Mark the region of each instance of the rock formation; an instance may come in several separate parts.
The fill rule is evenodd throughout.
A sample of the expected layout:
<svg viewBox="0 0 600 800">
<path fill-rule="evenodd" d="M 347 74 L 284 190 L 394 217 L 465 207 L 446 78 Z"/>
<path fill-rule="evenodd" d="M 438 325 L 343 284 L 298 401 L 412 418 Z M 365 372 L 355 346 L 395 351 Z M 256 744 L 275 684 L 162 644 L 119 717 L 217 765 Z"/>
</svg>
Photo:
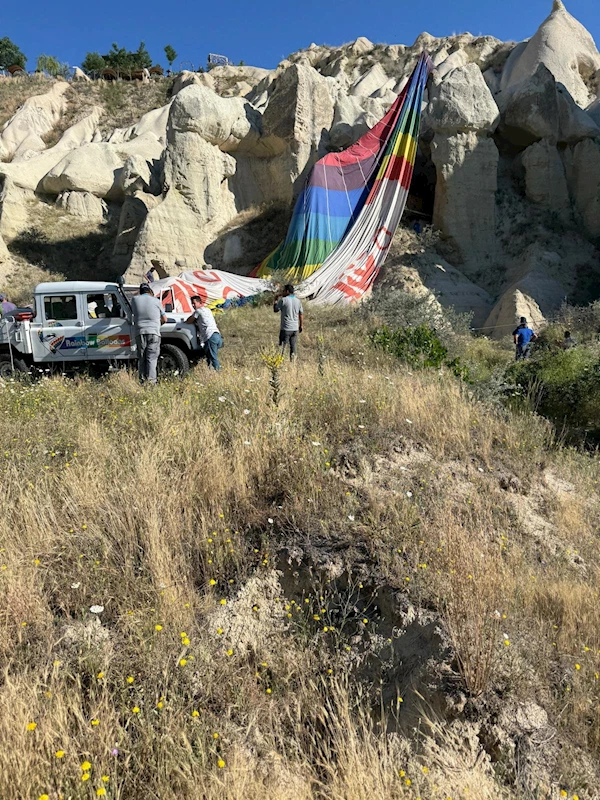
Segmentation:
<svg viewBox="0 0 600 800">
<path fill-rule="evenodd" d="M 596 77 L 600 67 L 600 54 L 589 32 L 573 17 L 569 14 L 561 0 L 554 0 L 552 12 L 531 39 L 516 46 L 510 55 L 503 70 L 501 84 L 502 90 L 506 90 L 526 80 L 543 64 L 558 81 L 564 85 L 577 104 L 585 108 L 597 91 Z"/>
<path fill-rule="evenodd" d="M 106 126 L 106 108 L 88 105 L 51 148 L 43 141 L 62 127 L 69 82 L 40 80 L 40 93 L 25 100 L 0 133 L 0 232 L 5 242 L 0 255 L 7 262 L 6 250 L 53 202 L 64 220 L 70 214 L 94 231 L 109 221 L 113 238 L 104 255 L 112 254 L 112 269 L 137 281 L 154 263 L 164 275 L 206 264 L 248 272 L 267 254 L 278 234 L 282 236 L 294 200 L 314 162 L 327 152 L 345 150 L 382 117 L 404 87 L 422 49 L 428 49 L 435 67 L 425 95 L 423 122 L 408 212 L 431 221 L 441 236 L 437 252 L 424 253 L 409 266 L 398 263 L 405 290 L 431 292 L 436 302 L 469 310 L 501 335 L 519 312 L 534 317 L 552 313 L 558 303 L 579 290 L 578 275 L 598 275 L 600 232 L 600 55 L 589 33 L 555 0 L 551 13 L 530 39 L 519 44 L 467 33 L 439 38 L 423 32 L 413 44 L 376 45 L 364 37 L 335 48 L 314 44 L 288 57 L 273 70 L 241 66 L 216 67 L 207 73 L 182 72 L 169 82 L 168 101 L 120 127 Z M 268 235 L 261 235 L 261 221 L 268 221 Z M 76 69 L 73 81 L 84 79 Z"/>
</svg>

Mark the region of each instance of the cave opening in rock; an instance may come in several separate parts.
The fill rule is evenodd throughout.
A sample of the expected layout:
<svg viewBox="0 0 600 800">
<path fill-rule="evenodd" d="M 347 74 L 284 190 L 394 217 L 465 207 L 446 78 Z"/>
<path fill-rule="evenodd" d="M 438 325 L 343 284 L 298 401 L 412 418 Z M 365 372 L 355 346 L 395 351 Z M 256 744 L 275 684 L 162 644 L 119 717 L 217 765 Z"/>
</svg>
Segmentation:
<svg viewBox="0 0 600 800">
<path fill-rule="evenodd" d="M 436 167 L 431 159 L 429 149 L 419 147 L 417 151 L 415 165 L 408 198 L 404 215 L 405 220 L 417 220 L 423 223 L 431 223 L 434 209 L 436 180 Z"/>
</svg>

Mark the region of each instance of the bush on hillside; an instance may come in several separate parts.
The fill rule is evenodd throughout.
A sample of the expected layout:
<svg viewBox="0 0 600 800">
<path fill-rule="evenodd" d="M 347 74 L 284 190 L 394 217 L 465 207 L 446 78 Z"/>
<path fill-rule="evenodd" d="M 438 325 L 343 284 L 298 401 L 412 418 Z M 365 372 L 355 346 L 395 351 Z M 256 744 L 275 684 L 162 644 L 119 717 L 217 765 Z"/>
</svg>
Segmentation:
<svg viewBox="0 0 600 800">
<path fill-rule="evenodd" d="M 408 327 L 397 329 L 391 329 L 386 324 L 372 332 L 370 337 L 373 344 L 377 347 L 396 356 L 402 361 L 415 369 L 448 367 L 458 377 L 468 380 L 469 376 L 467 367 L 461 363 L 459 358 L 447 359 L 448 351 L 437 335 L 434 329 L 426 325 L 419 325 L 413 328 Z"/>
<path fill-rule="evenodd" d="M 429 295 L 419 296 L 407 292 L 397 291 L 390 291 L 372 296 L 364 305 L 364 313 L 376 316 L 392 327 L 410 327 L 414 328 L 420 325 L 425 325 L 434 329 L 445 345 L 449 345 L 449 340 L 458 335 L 466 335 L 470 333 L 472 315 L 467 313 L 459 313 L 453 307 L 441 308 Z"/>
<path fill-rule="evenodd" d="M 595 443 L 600 443 L 600 352 L 597 346 L 591 347 L 578 346 L 568 350 L 550 348 L 543 350 L 534 358 L 516 363 L 508 368 L 507 375 L 513 379 L 519 389 L 519 396 L 535 410 L 553 421 L 559 429 L 563 428 L 569 439 L 583 439 Z"/>
</svg>

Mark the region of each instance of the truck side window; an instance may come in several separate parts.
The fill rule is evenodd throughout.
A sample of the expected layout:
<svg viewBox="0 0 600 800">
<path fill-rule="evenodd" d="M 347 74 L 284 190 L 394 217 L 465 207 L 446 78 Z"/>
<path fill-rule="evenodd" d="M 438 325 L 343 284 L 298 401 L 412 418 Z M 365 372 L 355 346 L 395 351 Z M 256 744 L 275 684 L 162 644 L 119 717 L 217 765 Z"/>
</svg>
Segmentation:
<svg viewBox="0 0 600 800">
<path fill-rule="evenodd" d="M 77 320 L 77 312 L 76 297 L 72 295 L 66 295 L 62 296 L 48 296 L 44 297 L 44 312 L 46 320 L 66 321 Z"/>
<path fill-rule="evenodd" d="M 117 298 L 113 293 L 106 294 L 87 294 L 86 299 L 88 318 L 95 319 L 117 318 L 118 319 L 124 317 Z"/>
</svg>

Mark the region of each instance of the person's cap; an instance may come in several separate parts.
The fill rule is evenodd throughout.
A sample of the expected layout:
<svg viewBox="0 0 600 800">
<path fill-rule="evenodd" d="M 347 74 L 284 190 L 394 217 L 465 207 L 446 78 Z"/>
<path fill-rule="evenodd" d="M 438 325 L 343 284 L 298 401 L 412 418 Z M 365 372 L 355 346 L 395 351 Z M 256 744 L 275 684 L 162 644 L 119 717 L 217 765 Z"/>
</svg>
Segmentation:
<svg viewBox="0 0 600 800">
<path fill-rule="evenodd" d="M 523 316 L 520 318 L 520 322 L 523 323 L 527 323 L 527 318 Z"/>
<path fill-rule="evenodd" d="M 142 293 L 152 293 L 152 291 L 150 287 L 147 283 L 142 283 L 139 288 L 139 292 Z"/>
</svg>

